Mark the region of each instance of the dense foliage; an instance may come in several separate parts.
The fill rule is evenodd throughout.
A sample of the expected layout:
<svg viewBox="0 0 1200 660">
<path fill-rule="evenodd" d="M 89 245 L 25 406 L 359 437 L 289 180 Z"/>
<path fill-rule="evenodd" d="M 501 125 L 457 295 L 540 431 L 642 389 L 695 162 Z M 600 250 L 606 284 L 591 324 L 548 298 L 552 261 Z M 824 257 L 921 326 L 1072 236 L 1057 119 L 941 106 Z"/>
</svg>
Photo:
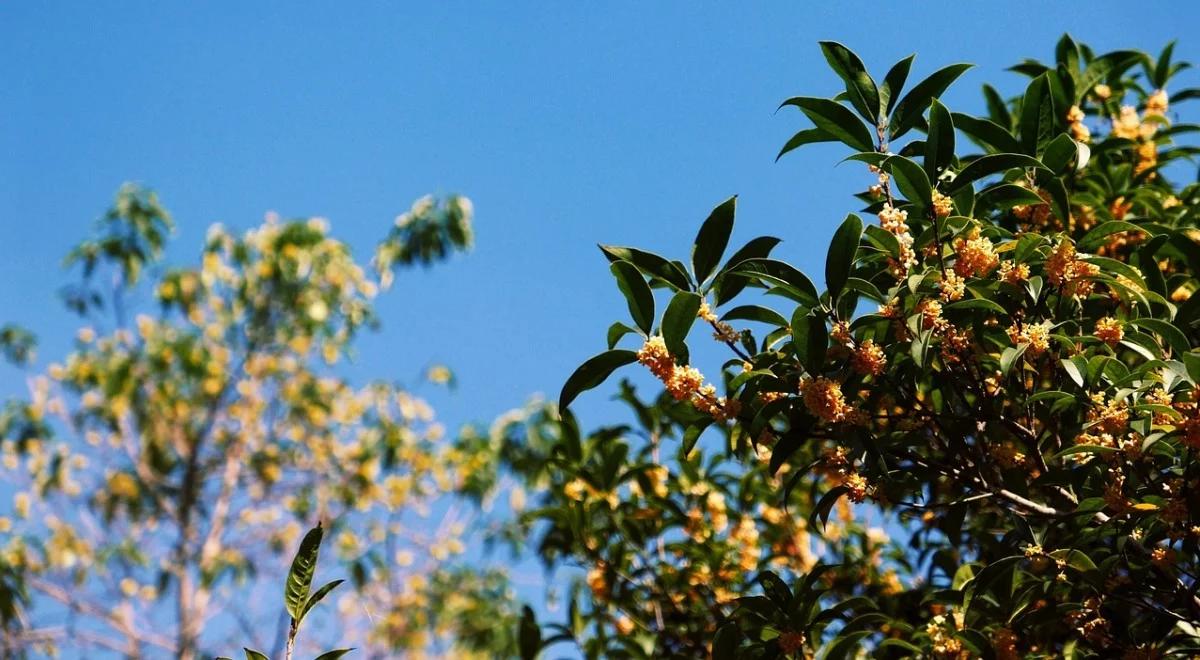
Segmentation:
<svg viewBox="0 0 1200 660">
<path fill-rule="evenodd" d="M 321 519 L 354 589 L 343 589 L 337 642 L 354 642 L 369 658 L 436 646 L 464 655 L 479 649 L 515 648 L 515 615 L 506 581 L 494 572 L 470 570 L 463 557 L 481 499 L 496 485 L 486 468 L 497 463 L 492 445 L 473 433 L 453 437 L 436 421 L 429 405 L 397 382 L 351 383 L 337 373 L 360 331 L 377 323 L 371 302 L 400 266 L 431 263 L 470 245 L 472 207 L 466 198 L 422 199 L 400 217 L 378 247 L 371 267 L 360 264 L 322 219 L 283 221 L 274 217 L 245 233 L 212 226 L 196 266 L 174 267 L 162 262 L 173 222 L 152 192 L 126 185 L 91 237 L 67 257 L 83 277 L 65 291 L 66 302 L 83 318 L 71 352 L 41 373 L 30 374 L 30 397 L 8 402 L 0 416 L 4 478 L 12 504 L 0 517 L 0 649 L 5 653 L 197 657 L 226 649 L 230 631 L 243 631 L 245 644 L 278 653 L 287 628 L 274 599 L 255 598 L 284 568 L 277 555 L 297 543 L 305 529 Z M 29 335 L 14 328 L 3 331 L 5 351 L 22 362 L 33 353 Z M 445 366 L 430 367 L 427 380 L 445 385 L 453 376 Z M 503 624 L 488 632 L 462 622 L 480 619 Z M 327 629 L 307 635 L 315 647 L 331 634 Z"/>
<path fill-rule="evenodd" d="M 587 574 L 564 622 L 538 628 L 529 612 L 521 628 L 527 658 L 549 643 L 574 642 L 590 657 L 698 657 L 847 657 L 1153 657 L 1200 652 L 1200 327 L 1200 186 L 1175 182 L 1195 174 L 1186 163 L 1200 151 L 1176 141 L 1200 127 L 1176 121 L 1176 106 L 1200 90 L 1165 91 L 1186 64 L 1129 50 L 1100 54 L 1063 36 L 1049 64 L 1029 60 L 1012 68 L 1030 79 L 1024 93 L 1008 100 L 984 85 L 985 117 L 952 111 L 938 98 L 970 65 L 953 64 L 908 87 L 912 56 L 894 65 L 878 83 L 851 50 L 830 41 L 820 47 L 845 89 L 832 98 L 798 97 L 786 100 L 813 123 L 787 142 L 780 156 L 814 142 L 842 143 L 872 177 L 857 197 L 874 223 L 850 213 L 833 234 L 820 289 L 797 268 L 769 256 L 779 239 L 760 236 L 727 256 L 737 200 L 724 201 L 700 227 L 688 265 L 635 248 L 602 246 L 633 321 L 612 325 L 608 349 L 581 365 L 562 388 L 561 408 L 623 367 L 648 369 L 667 391 L 650 404 L 621 387 L 640 424 L 582 435 L 571 415 L 545 420 L 550 492 L 530 519 L 539 521 L 545 558 L 580 565 Z M 689 359 L 688 340 L 707 333 L 728 348 L 728 359 L 706 377 Z"/>
</svg>

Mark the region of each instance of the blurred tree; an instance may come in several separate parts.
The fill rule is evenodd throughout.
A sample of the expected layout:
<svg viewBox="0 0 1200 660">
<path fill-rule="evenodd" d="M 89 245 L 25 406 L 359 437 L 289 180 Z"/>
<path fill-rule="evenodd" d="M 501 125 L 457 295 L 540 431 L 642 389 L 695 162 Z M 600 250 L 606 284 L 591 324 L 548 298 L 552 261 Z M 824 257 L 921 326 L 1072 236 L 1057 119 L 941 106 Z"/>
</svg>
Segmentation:
<svg viewBox="0 0 1200 660">
<path fill-rule="evenodd" d="M 1177 103 L 1200 96 L 1200 89 L 1165 91 L 1187 64 L 1130 50 L 1100 54 L 1064 35 L 1050 64 L 1028 60 L 1013 68 L 1032 79 L 1022 95 L 1008 101 L 986 84 L 987 117 L 951 112 L 937 98 L 969 65 L 945 66 L 903 93 L 913 58 L 900 61 L 877 83 L 854 53 L 833 41 L 820 46 L 845 89 L 832 98 L 789 98 L 813 124 L 788 141 L 780 155 L 814 142 L 844 143 L 875 179 L 858 197 L 877 225 L 850 214 L 832 235 L 821 291 L 801 271 L 768 255 L 778 238 L 757 237 L 722 262 L 734 227 L 735 198 L 720 204 L 698 230 L 688 265 L 634 248 L 602 246 L 633 320 L 609 328 L 608 350 L 586 361 L 564 384 L 560 408 L 622 367 L 638 363 L 663 382 L 667 393 L 650 406 L 621 391 L 637 414 L 638 427 L 581 435 L 570 415 L 547 419 L 549 493 L 529 517 L 547 530 L 539 547 L 549 560 L 574 562 L 587 572 L 565 623 L 538 628 L 528 611 L 519 627 L 525 658 L 552 643 L 572 641 L 590 657 L 725 657 L 1149 658 L 1200 653 L 1200 300 L 1200 185 L 1172 180 L 1200 150 L 1176 141 L 1199 129 L 1172 116 Z M 687 340 L 698 319 L 730 353 L 711 385 L 690 359 Z M 616 346 L 630 334 L 640 343 L 629 350 Z M 655 289 L 669 301 L 657 316 Z M 670 455 L 658 456 L 665 438 L 673 438 Z"/>
<path fill-rule="evenodd" d="M 104 650 L 131 657 L 199 657 L 224 646 L 231 632 L 240 631 L 254 647 L 278 650 L 287 628 L 270 577 L 284 571 L 277 554 L 294 546 L 305 529 L 322 520 L 356 591 L 342 598 L 338 640 L 354 640 L 371 657 L 389 657 L 399 650 L 436 648 L 489 653 L 515 648 L 512 599 L 503 575 L 466 571 L 462 557 L 477 503 L 496 485 L 481 470 L 496 463 L 491 443 L 448 436 L 425 402 L 390 381 L 354 386 L 335 370 L 361 330 L 376 325 L 371 301 L 399 267 L 431 264 L 470 246 L 472 207 L 466 198 L 423 199 L 398 218 L 368 267 L 359 264 L 321 219 L 282 221 L 274 217 L 244 234 L 212 226 L 198 267 L 168 267 L 161 261 L 173 222 L 152 192 L 126 184 L 93 236 L 71 252 L 66 262 L 81 269 L 82 279 L 65 290 L 65 302 L 84 319 L 70 354 L 31 379 L 30 397 L 9 402 L 0 416 L 0 451 L 12 503 L 0 516 L 0 613 L 6 625 L 0 642 L 7 653 L 66 651 L 91 656 Z M 22 363 L 32 352 L 30 336 L 7 328 L 0 335 L 6 355 Z M 454 631 L 477 616 L 501 625 L 490 635 L 469 624 L 461 641 Z M 429 380 L 445 384 L 452 376 L 444 366 L 429 370 Z M 308 634 L 314 645 L 323 641 L 317 628 Z"/>
</svg>

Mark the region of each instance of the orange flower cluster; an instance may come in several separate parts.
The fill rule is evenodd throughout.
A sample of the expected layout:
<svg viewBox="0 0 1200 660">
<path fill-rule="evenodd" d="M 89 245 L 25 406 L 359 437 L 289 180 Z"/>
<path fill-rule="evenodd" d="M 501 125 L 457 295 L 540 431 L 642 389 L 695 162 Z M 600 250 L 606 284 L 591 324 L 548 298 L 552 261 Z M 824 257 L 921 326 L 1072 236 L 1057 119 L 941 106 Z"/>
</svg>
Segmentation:
<svg viewBox="0 0 1200 660">
<path fill-rule="evenodd" d="M 780 651 L 786 654 L 795 654 L 803 650 L 804 644 L 807 642 L 806 637 L 803 633 L 794 631 L 786 631 L 780 635 L 778 642 Z"/>
<path fill-rule="evenodd" d="M 800 382 L 800 390 L 805 404 L 809 411 L 823 421 L 829 423 L 844 422 L 853 410 L 845 401 L 840 384 L 830 379 L 823 377 L 814 378 L 806 377 Z"/>
<path fill-rule="evenodd" d="M 668 350 L 662 336 L 655 336 L 648 339 L 637 354 L 637 360 L 665 384 L 666 388 L 677 401 L 689 399 L 696 408 L 710 415 L 718 422 L 724 422 L 736 416 L 740 410 L 740 403 L 725 397 L 718 397 L 714 385 L 704 383 L 703 375 L 694 367 L 677 365 Z"/>
<path fill-rule="evenodd" d="M 728 343 L 737 340 L 739 336 L 738 332 L 727 322 L 721 321 L 706 301 L 702 301 L 699 309 L 697 313 L 697 317 L 711 324 L 715 330 L 713 336 L 716 340 Z"/>
<path fill-rule="evenodd" d="M 962 277 L 974 276 L 979 277 L 985 277 L 999 266 L 999 261 L 992 243 L 988 238 L 981 236 L 979 228 L 975 226 L 967 236 L 957 238 L 954 243 L 954 248 L 957 258 L 954 267 L 955 273 Z"/>
<path fill-rule="evenodd" d="M 1123 339 L 1123 324 L 1117 319 L 1110 317 L 1106 317 L 1096 321 L 1095 333 L 1096 337 L 1112 347 L 1116 347 Z"/>
<path fill-rule="evenodd" d="M 1005 261 L 1000 264 L 999 276 L 1001 280 L 1010 284 L 1021 285 L 1030 278 L 1030 270 L 1027 264 L 1016 264 L 1011 261 Z"/>
<path fill-rule="evenodd" d="M 1091 293 L 1095 284 L 1089 279 L 1099 273 L 1099 266 L 1077 259 L 1074 244 L 1064 238 L 1054 249 L 1046 261 L 1045 268 L 1049 282 L 1060 289 L 1064 294 L 1085 297 Z"/>
<path fill-rule="evenodd" d="M 858 345 L 855 349 L 851 359 L 852 367 L 858 374 L 877 376 L 883 373 L 886 367 L 887 359 L 883 349 L 872 340 L 866 340 Z"/>
</svg>

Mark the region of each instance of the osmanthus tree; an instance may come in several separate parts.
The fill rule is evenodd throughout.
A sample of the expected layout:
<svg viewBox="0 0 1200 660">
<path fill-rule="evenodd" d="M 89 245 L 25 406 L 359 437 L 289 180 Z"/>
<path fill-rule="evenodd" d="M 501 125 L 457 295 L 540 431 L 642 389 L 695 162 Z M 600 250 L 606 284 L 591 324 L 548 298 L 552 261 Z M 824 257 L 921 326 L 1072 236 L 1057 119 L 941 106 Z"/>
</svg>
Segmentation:
<svg viewBox="0 0 1200 660">
<path fill-rule="evenodd" d="M 937 99 L 969 66 L 953 64 L 909 87 L 910 56 L 875 80 L 849 49 L 828 41 L 820 47 L 846 88 L 832 98 L 800 97 L 786 100 L 813 123 L 786 143 L 781 155 L 813 142 L 841 142 L 871 173 L 860 204 L 833 232 L 821 288 L 795 267 L 768 256 L 778 238 L 757 238 L 725 257 L 734 225 L 735 199 L 720 204 L 700 227 L 689 265 L 639 249 L 603 246 L 633 319 L 609 330 L 609 349 L 585 362 L 563 386 L 561 408 L 623 367 L 649 369 L 668 393 L 652 407 L 634 402 L 646 437 L 630 445 L 607 431 L 582 438 L 566 414 L 554 456 L 567 480 L 538 514 L 552 524 L 542 546 L 588 567 L 592 589 L 566 623 L 541 631 L 526 617 L 527 656 L 548 642 L 575 638 L 594 658 L 620 647 L 626 656 L 693 655 L 704 645 L 717 657 L 971 657 L 1152 657 L 1200 652 L 1200 295 L 1200 189 L 1187 162 L 1200 151 L 1176 141 L 1200 127 L 1176 121 L 1176 103 L 1200 96 L 1200 89 L 1166 91 L 1186 64 L 1129 50 L 1100 54 L 1063 36 L 1049 65 L 1029 60 L 1013 68 L 1031 79 L 1022 95 L 1009 99 L 985 85 L 986 116 L 953 112 Z M 689 360 L 688 339 L 710 333 L 729 350 L 729 360 L 705 375 Z M 847 517 L 882 516 L 883 530 L 853 530 L 826 521 L 845 502 L 860 503 Z M 775 547 L 794 528 L 824 545 L 806 560 L 798 547 Z M 706 427 L 718 430 L 724 444 L 696 440 Z M 677 438 L 669 456 L 655 454 L 668 434 Z"/>
<path fill-rule="evenodd" d="M 491 443 L 448 435 L 426 402 L 395 382 L 351 383 L 337 371 L 361 331 L 377 324 L 371 301 L 399 268 L 430 264 L 470 245 L 472 207 L 466 198 L 422 199 L 400 217 L 376 250 L 372 266 L 361 265 L 321 219 L 284 221 L 274 218 L 242 234 L 215 225 L 208 233 L 198 266 L 174 267 L 161 261 L 173 223 L 152 192 L 126 185 L 92 237 L 67 257 L 84 277 L 66 290 L 66 301 L 83 319 L 70 354 L 31 377 L 30 397 L 10 401 L 0 415 L 6 506 L 0 510 L 0 644 L 5 655 L 62 651 L 78 654 L 192 658 L 227 651 L 230 638 L 277 655 L 288 631 L 276 585 L 287 566 L 279 555 L 294 548 L 304 530 L 321 521 L 353 589 L 342 589 L 337 640 L 358 646 L 360 657 L 390 657 L 400 650 L 453 649 L 461 656 L 514 649 L 516 613 L 500 573 L 470 570 L 462 555 L 482 498 L 496 483 L 484 471 L 496 462 Z M 14 330 L 5 348 L 21 358 L 31 351 L 27 336 Z M 446 383 L 451 373 L 441 366 L 428 371 L 429 380 Z M 330 631 L 316 629 L 306 634 L 316 647 Z"/>
</svg>

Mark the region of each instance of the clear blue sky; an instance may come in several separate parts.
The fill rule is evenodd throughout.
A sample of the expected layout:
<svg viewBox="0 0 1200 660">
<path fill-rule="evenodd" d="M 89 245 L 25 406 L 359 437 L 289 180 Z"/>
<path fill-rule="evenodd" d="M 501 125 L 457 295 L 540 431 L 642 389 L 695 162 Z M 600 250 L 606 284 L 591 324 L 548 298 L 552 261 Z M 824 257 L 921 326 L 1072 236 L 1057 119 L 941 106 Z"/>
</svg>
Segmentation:
<svg viewBox="0 0 1200 660">
<path fill-rule="evenodd" d="M 427 273 L 404 273 L 381 303 L 384 330 L 362 342 L 357 375 L 408 379 L 432 358 L 455 368 L 461 385 L 454 396 L 435 401 L 447 423 L 487 419 L 540 391 L 554 397 L 567 374 L 584 358 L 602 349 L 607 325 L 626 313 L 596 242 L 638 245 L 682 259 L 708 209 L 731 194 L 741 194 L 736 243 L 767 232 L 785 238 L 777 254 L 806 270 L 820 272 L 827 239 L 866 180 L 854 165 L 834 166 L 841 148 L 814 147 L 773 163 L 778 147 L 805 122 L 793 108 L 774 113 L 781 99 L 797 94 L 832 95 L 840 88 L 815 47 L 817 39 L 836 39 L 856 49 L 875 73 L 915 51 L 914 79 L 955 60 L 978 63 L 943 99 L 952 109 L 979 111 L 979 85 L 986 79 L 1014 92 L 1023 78 L 1002 70 L 1025 56 L 1048 57 L 1063 30 L 1101 50 L 1130 47 L 1152 50 L 1179 36 L 1178 58 L 1200 61 L 1200 3 L 1057 2 L 887 3 L 567 3 L 437 2 L 415 3 L 6 3 L 0 7 L 0 236 L 0 321 L 20 322 L 42 335 L 42 361 L 62 354 L 75 327 L 55 299 L 64 278 L 58 260 L 102 212 L 121 181 L 137 180 L 158 190 L 180 225 L 171 258 L 194 259 L 210 222 L 249 227 L 271 209 L 287 216 L 325 215 L 364 259 L 396 214 L 426 192 L 462 192 L 476 202 L 477 249 Z M 608 421 L 615 409 L 596 392 L 576 404 L 586 425 Z M 0 394 L 22 390 L 22 374 L 0 367 Z"/>
</svg>

